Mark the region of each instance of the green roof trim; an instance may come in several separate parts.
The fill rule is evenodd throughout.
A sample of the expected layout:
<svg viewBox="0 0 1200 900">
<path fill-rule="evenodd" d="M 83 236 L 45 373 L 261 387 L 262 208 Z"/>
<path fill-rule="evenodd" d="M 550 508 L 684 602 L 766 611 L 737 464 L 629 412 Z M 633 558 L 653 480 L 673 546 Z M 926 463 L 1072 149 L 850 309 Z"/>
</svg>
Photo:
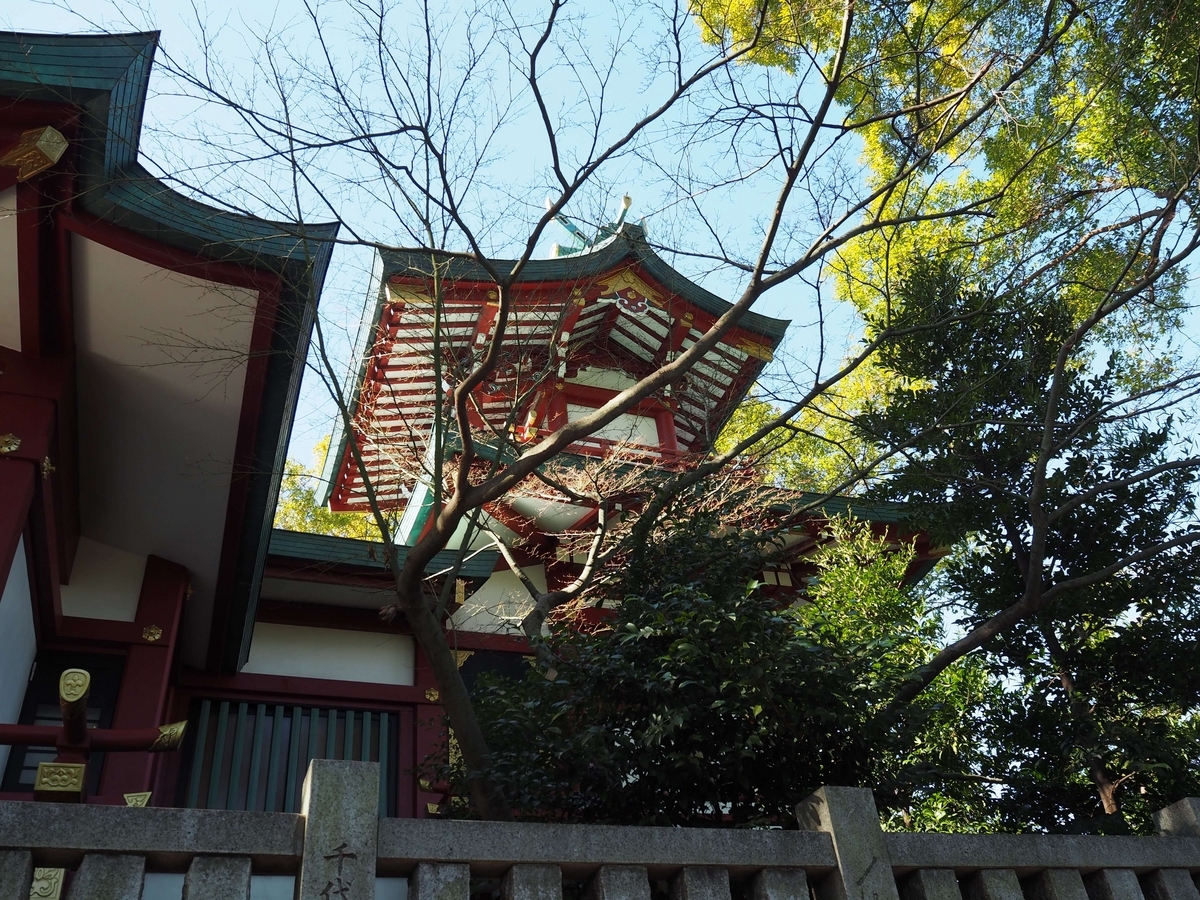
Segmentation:
<svg viewBox="0 0 1200 900">
<path fill-rule="evenodd" d="M 384 543 L 341 537 L 272 529 L 269 553 L 273 556 L 382 570 L 386 569 L 385 558 L 385 547 Z M 459 571 L 459 577 L 482 579 L 490 578 L 500 554 L 494 549 L 474 552 L 464 560 Z M 430 575 L 451 569 L 459 556 L 459 551 L 443 550 L 434 557 L 426 568 L 426 574 Z M 409 547 L 397 545 L 395 549 L 399 563 L 403 565 L 407 557 Z"/>
<path fill-rule="evenodd" d="M 87 212 L 148 239 L 217 262 L 226 262 L 277 275 L 282 283 L 255 434 L 243 522 L 231 585 L 222 585 L 215 605 L 208 668 L 228 675 L 237 671 L 247 658 L 275 507 L 316 307 L 331 257 L 339 225 L 273 221 L 216 208 L 188 197 L 149 172 L 138 160 L 141 128 L 151 70 L 159 38 L 159 32 L 76 35 L 0 32 L 0 98 L 78 107 L 82 114 L 74 146 L 77 164 L 77 204 Z"/>
<path fill-rule="evenodd" d="M 668 291 L 692 303 L 704 311 L 718 317 L 732 308 L 732 304 L 693 282 L 675 270 L 652 249 L 641 226 L 625 222 L 614 235 L 588 252 L 558 258 L 529 260 L 522 269 L 518 284 L 584 280 L 610 272 L 626 261 L 639 264 Z M 400 250 L 381 250 L 384 278 L 407 275 L 418 277 L 430 276 L 431 256 L 428 251 Z M 739 320 L 736 326 L 769 339 L 773 350 L 782 339 L 790 322 L 747 311 Z M 491 277 L 479 262 L 459 257 L 446 257 L 443 277 L 451 280 L 492 281 Z M 495 259 L 492 264 L 500 271 L 510 271 L 516 264 L 515 260 Z"/>
<path fill-rule="evenodd" d="M 793 511 L 807 507 L 811 513 L 824 515 L 831 518 L 837 516 L 851 515 L 856 518 L 879 524 L 908 524 L 905 505 L 886 501 L 864 502 L 852 497 L 838 495 L 829 496 L 813 492 L 797 492 L 791 502 L 772 504 L 782 510 Z"/>
</svg>

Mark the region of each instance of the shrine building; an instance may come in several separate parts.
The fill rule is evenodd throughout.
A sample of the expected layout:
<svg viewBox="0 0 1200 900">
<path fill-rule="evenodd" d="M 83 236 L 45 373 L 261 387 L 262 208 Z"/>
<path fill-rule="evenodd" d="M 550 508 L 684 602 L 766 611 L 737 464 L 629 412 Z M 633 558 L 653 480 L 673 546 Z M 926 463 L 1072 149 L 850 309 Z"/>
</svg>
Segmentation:
<svg viewBox="0 0 1200 900">
<path fill-rule="evenodd" d="M 220 211 L 180 194 L 138 162 L 139 131 L 158 34 L 65 36 L 0 33 L 0 682 L 0 798 L 296 812 L 308 763 L 316 757 L 380 762 L 380 814 L 423 818 L 444 799 L 413 770 L 443 739 L 441 708 L 429 668 L 403 623 L 384 623 L 377 613 L 392 597 L 382 543 L 272 529 L 301 377 L 336 226 L 269 221 Z M 649 245 L 643 227 L 625 222 L 623 214 L 594 239 L 528 264 L 517 287 L 501 365 L 473 396 L 469 423 L 452 423 L 439 399 L 490 338 L 497 311 L 495 287 L 480 266 L 461 259 L 433 266 L 427 253 L 381 252 L 346 388 L 353 405 L 353 429 L 335 428 L 324 475 L 332 511 L 365 510 L 364 478 L 350 446 L 356 440 L 370 482 L 395 523 L 399 554 L 429 528 L 439 464 L 454 459 L 456 427 L 518 448 L 584 415 L 692 345 L 730 304 L 675 272 Z M 595 507 L 524 484 L 484 510 L 482 528 L 459 534 L 426 570 L 430 586 L 453 594 L 446 622 L 468 683 L 482 670 L 520 671 L 529 650 L 518 624 L 531 599 L 487 533 L 503 538 L 539 589 L 568 583 L 581 569 L 576 537 L 594 522 Z M 688 376 L 568 449 L 578 464 L 679 469 L 705 457 L 723 425 L 779 347 L 788 323 L 749 312 Z M 852 507 L 839 499 L 795 529 L 786 561 L 763 576 L 781 602 L 798 597 L 826 516 Z M 936 554 L 890 507 L 854 508 L 887 534 L 919 540 L 915 578 Z"/>
</svg>

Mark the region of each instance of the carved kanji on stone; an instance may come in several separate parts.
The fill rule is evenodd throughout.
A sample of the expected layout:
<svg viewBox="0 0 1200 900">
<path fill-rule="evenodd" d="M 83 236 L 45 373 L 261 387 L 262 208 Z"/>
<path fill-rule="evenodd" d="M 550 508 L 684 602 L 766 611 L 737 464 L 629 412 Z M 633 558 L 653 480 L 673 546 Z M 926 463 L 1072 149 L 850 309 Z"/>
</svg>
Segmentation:
<svg viewBox="0 0 1200 900">
<path fill-rule="evenodd" d="M 336 859 L 337 872 L 334 880 L 329 881 L 321 892 L 321 896 L 326 898 L 335 897 L 344 897 L 349 896 L 352 880 L 343 877 L 343 867 L 346 859 L 357 859 L 357 854 L 347 851 L 347 845 L 344 841 L 331 852 L 323 857 L 328 860 Z"/>
</svg>

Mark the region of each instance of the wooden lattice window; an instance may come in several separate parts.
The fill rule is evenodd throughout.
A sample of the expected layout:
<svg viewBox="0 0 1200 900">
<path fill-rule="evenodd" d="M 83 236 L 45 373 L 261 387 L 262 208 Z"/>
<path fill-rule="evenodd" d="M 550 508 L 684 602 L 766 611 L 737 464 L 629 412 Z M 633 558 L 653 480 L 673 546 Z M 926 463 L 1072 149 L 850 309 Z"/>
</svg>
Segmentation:
<svg viewBox="0 0 1200 900">
<path fill-rule="evenodd" d="M 380 815 L 397 815 L 397 760 L 401 737 L 400 714 L 390 712 L 260 703 L 210 699 L 194 700 L 188 728 L 190 735 L 188 774 L 180 782 L 183 806 L 194 808 L 289 812 L 299 812 L 303 783 L 310 761 L 315 758 L 380 762 Z"/>
</svg>

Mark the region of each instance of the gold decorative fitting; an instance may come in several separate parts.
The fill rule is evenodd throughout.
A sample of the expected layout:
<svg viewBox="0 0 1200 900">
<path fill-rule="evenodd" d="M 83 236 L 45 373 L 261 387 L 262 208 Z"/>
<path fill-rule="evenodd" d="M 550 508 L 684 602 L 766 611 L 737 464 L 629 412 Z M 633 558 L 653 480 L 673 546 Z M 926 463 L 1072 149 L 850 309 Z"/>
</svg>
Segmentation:
<svg viewBox="0 0 1200 900">
<path fill-rule="evenodd" d="M 458 650 L 453 651 L 456 659 L 457 667 L 461 668 L 470 657 L 473 656 L 475 651 L 471 650 Z"/>
<path fill-rule="evenodd" d="M 151 624 L 144 628 L 142 632 L 143 639 L 149 642 L 154 642 L 160 639 L 163 634 L 162 628 L 155 624 Z"/>
<path fill-rule="evenodd" d="M 56 467 L 52 465 L 50 458 L 47 456 L 43 459 L 41 467 L 43 480 L 47 480 L 52 473 L 56 471 Z"/>
<path fill-rule="evenodd" d="M 33 879 L 29 894 L 30 900 L 60 900 L 65 880 L 65 868 L 34 868 Z"/>
<path fill-rule="evenodd" d="M 87 696 L 90 686 L 90 675 L 85 669 L 65 669 L 60 676 L 59 689 L 60 698 L 65 702 L 72 703 L 82 700 Z"/>
<path fill-rule="evenodd" d="M 440 698 L 439 692 L 434 688 L 430 688 L 425 691 L 425 696 L 428 701 L 436 703 Z"/>
<path fill-rule="evenodd" d="M 155 740 L 148 749 L 152 752 L 174 750 L 182 743 L 186 727 L 186 720 L 174 723 L 159 726 L 160 735 Z"/>
<path fill-rule="evenodd" d="M 11 433 L 0 435 L 0 455 L 8 454 L 16 452 L 19 448 L 22 440 Z"/>
<path fill-rule="evenodd" d="M 58 162 L 68 146 L 68 142 L 61 132 L 50 126 L 23 132 L 16 146 L 9 150 L 0 160 L 0 165 L 11 166 L 18 168 L 17 181 L 23 182 L 48 169 Z"/>
<path fill-rule="evenodd" d="M 86 774 L 86 764 L 76 763 L 41 762 L 38 766 L 34 788 L 35 792 L 73 793 L 82 796 Z"/>
<path fill-rule="evenodd" d="M 147 807 L 152 794 L 149 790 L 144 792 L 140 792 L 124 793 L 124 797 L 127 807 L 139 807 L 137 808 Z"/>
<path fill-rule="evenodd" d="M 597 280 L 603 295 L 615 294 L 626 289 L 632 290 L 635 294 L 645 298 L 654 305 L 661 308 L 665 305 L 665 301 L 659 291 L 650 285 L 628 268 L 612 275 Z"/>
<path fill-rule="evenodd" d="M 751 357 L 767 362 L 773 361 L 773 354 L 770 348 L 753 341 L 743 339 L 738 342 L 736 346 L 741 351 Z"/>
<path fill-rule="evenodd" d="M 426 803 L 426 811 L 428 815 L 438 815 L 440 812 L 440 805 L 435 803 Z"/>
</svg>

